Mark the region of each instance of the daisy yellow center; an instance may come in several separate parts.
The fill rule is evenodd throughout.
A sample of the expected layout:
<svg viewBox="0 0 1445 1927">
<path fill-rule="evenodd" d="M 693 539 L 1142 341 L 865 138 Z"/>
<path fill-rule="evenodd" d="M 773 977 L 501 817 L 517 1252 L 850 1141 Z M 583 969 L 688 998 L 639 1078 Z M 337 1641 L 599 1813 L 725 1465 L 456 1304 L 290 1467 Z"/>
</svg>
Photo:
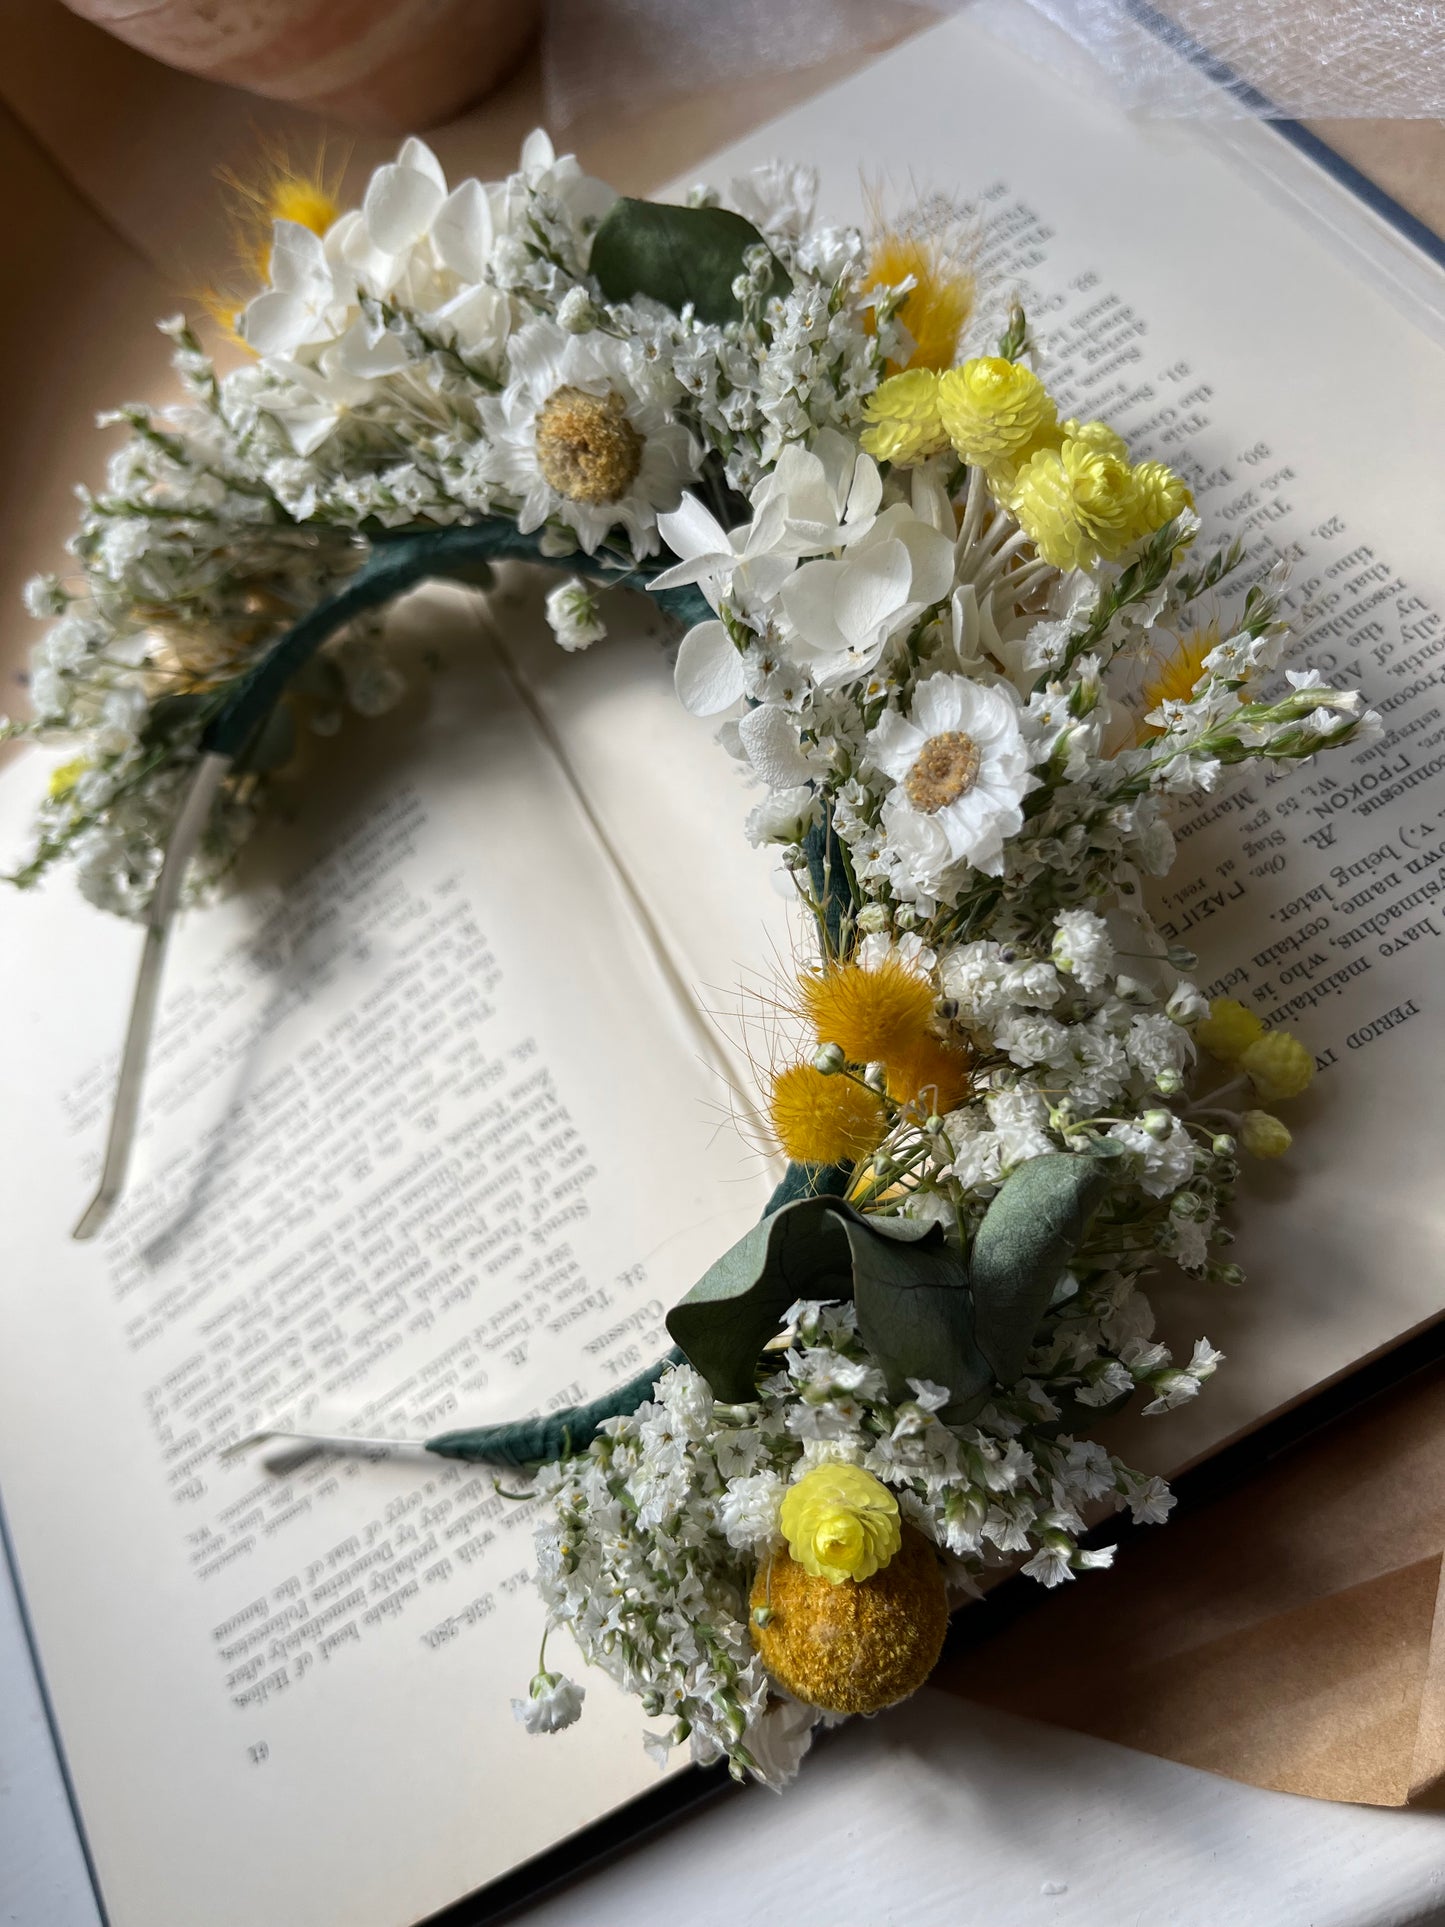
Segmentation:
<svg viewBox="0 0 1445 1927">
<path fill-rule="evenodd" d="M 644 442 L 628 418 L 620 395 L 595 395 L 569 384 L 555 390 L 539 411 L 535 430 L 538 462 L 546 481 L 565 498 L 598 507 L 621 500 L 640 471 Z"/>
<path fill-rule="evenodd" d="M 929 739 L 904 779 L 905 792 L 913 808 L 921 813 L 934 814 L 970 792 L 977 782 L 981 766 L 981 753 L 975 741 L 965 732 L 949 731 Z"/>
</svg>

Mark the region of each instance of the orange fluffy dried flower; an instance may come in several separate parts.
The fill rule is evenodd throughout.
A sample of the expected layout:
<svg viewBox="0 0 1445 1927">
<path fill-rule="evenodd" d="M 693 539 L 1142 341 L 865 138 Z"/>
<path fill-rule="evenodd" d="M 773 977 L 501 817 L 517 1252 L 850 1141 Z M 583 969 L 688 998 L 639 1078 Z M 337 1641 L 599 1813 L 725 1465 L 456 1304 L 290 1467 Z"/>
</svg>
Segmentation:
<svg viewBox="0 0 1445 1927">
<path fill-rule="evenodd" d="M 799 1065 L 784 1070 L 773 1078 L 770 1102 L 771 1121 L 781 1150 L 793 1162 L 828 1165 L 851 1163 L 867 1156 L 882 1141 L 889 1124 L 881 1097 L 847 1076 L 826 1074 L 811 1066 Z"/>
</svg>

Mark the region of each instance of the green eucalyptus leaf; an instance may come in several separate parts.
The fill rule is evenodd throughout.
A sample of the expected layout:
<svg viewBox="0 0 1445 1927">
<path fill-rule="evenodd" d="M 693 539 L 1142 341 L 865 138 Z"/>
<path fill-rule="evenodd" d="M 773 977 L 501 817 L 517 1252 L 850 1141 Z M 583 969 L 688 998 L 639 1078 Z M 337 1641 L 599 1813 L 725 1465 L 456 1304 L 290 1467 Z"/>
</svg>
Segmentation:
<svg viewBox="0 0 1445 1927">
<path fill-rule="evenodd" d="M 745 270 L 744 252 L 764 240 L 758 230 L 740 214 L 717 207 L 686 207 L 620 197 L 600 224 L 593 239 L 590 266 L 605 296 L 614 303 L 646 295 L 678 313 L 690 302 L 700 320 L 720 324 L 740 318 L 741 308 L 733 291 L 733 281 Z M 782 269 L 774 268 L 774 285 L 781 286 Z"/>
<path fill-rule="evenodd" d="M 784 1312 L 797 1298 L 848 1299 L 853 1295 L 853 1276 L 849 1245 L 836 1199 L 813 1197 L 787 1204 L 764 1218 L 715 1263 L 666 1317 L 668 1331 L 721 1400 L 734 1404 L 754 1399 L 757 1363 L 764 1345 L 778 1333 Z"/>
<path fill-rule="evenodd" d="M 861 1336 L 885 1375 L 891 1397 L 908 1397 L 908 1379 L 927 1379 L 948 1388 L 953 1398 L 944 1415 L 954 1423 L 973 1415 L 985 1399 L 993 1374 L 975 1341 L 973 1306 L 963 1259 L 944 1242 L 939 1225 L 922 1226 L 921 1235 L 904 1242 L 894 1229 L 880 1236 L 878 1220 L 851 1215 L 843 1222 L 852 1254 L 854 1295 Z"/>
<path fill-rule="evenodd" d="M 1026 1354 L 1056 1286 L 1110 1182 L 1107 1168 L 1091 1157 L 1063 1152 L 1045 1154 L 1021 1164 L 1005 1179 L 988 1208 L 976 1234 L 969 1264 L 977 1342 L 1002 1387 L 1013 1385 L 1022 1374 Z"/>
</svg>

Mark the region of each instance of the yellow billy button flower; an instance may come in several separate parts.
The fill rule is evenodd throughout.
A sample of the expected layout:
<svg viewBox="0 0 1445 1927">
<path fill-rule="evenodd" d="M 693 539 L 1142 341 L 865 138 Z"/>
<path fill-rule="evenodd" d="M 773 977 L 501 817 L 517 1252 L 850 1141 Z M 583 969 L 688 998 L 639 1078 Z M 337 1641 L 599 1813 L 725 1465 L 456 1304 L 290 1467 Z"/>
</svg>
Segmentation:
<svg viewBox="0 0 1445 1927">
<path fill-rule="evenodd" d="M 833 1584 L 865 1580 L 888 1565 L 901 1546 L 902 1535 L 898 1504 L 888 1487 L 860 1467 L 842 1462 L 815 1466 L 786 1491 L 780 1510 L 780 1527 L 793 1559 L 809 1574 Z"/>
<path fill-rule="evenodd" d="M 932 369 L 920 367 L 889 377 L 865 403 L 864 416 L 869 425 L 860 437 L 863 449 L 877 460 L 903 465 L 920 462 L 948 447 L 948 439 L 942 428 L 938 406 L 938 377 Z"/>
<path fill-rule="evenodd" d="M 1036 375 L 1027 367 L 1000 357 L 976 357 L 941 375 L 938 386 L 938 406 L 943 429 L 958 455 L 967 463 L 989 469 L 1010 469 L 1031 451 L 1057 437 L 1056 406 Z"/>
<path fill-rule="evenodd" d="M 1271 1159 L 1283 1156 L 1291 1146 L 1292 1136 L 1289 1130 L 1278 1118 L 1260 1109 L 1243 1112 L 1240 1122 L 1239 1138 L 1243 1147 L 1250 1155 L 1263 1159 Z"/>
<path fill-rule="evenodd" d="M 1244 1052 L 1264 1035 L 1264 1024 L 1254 1012 L 1234 998 L 1220 997 L 1211 1002 L 1209 1016 L 1195 1026 L 1194 1037 L 1216 1059 L 1229 1064 L 1238 1062 Z"/>
<path fill-rule="evenodd" d="M 889 1126 L 883 1102 L 877 1094 L 846 1075 L 829 1075 L 810 1065 L 798 1065 L 784 1070 L 773 1078 L 769 1112 L 778 1144 L 787 1157 L 794 1162 L 831 1165 L 856 1162 L 875 1150 Z"/>
<path fill-rule="evenodd" d="M 1285 1032 L 1267 1031 L 1240 1054 L 1238 1062 L 1260 1096 L 1267 1102 L 1275 1102 L 1299 1095 L 1310 1085 L 1314 1074 L 1314 1062 L 1311 1054 L 1297 1038 Z"/>
<path fill-rule="evenodd" d="M 1040 448 L 1018 471 L 1009 494 L 1010 509 L 1045 561 L 1058 569 L 1089 568 L 1101 558 L 1117 559 L 1135 539 L 1136 506 L 1132 472 L 1126 459 L 1089 439 L 1066 439 L 1059 449 Z"/>
</svg>

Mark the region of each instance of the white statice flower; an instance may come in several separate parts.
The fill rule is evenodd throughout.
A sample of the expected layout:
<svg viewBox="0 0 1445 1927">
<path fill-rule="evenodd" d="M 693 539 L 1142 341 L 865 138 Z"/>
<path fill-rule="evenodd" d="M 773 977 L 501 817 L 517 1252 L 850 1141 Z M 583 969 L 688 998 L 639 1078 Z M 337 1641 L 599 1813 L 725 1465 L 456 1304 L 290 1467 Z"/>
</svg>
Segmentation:
<svg viewBox="0 0 1445 1927">
<path fill-rule="evenodd" d="M 624 529 L 637 556 L 651 555 L 657 547 L 656 514 L 676 507 L 686 483 L 696 478 L 700 450 L 690 431 L 656 400 L 642 396 L 632 380 L 627 345 L 601 333 L 570 335 L 549 319 L 539 318 L 520 328 L 509 344 L 510 381 L 499 396 L 483 396 L 477 405 L 487 442 L 477 461 L 477 477 L 516 503 L 517 527 L 526 534 L 552 521 L 572 530 L 585 551 L 592 554 L 613 530 Z"/>
<path fill-rule="evenodd" d="M 1166 1136 L 1157 1137 L 1137 1123 L 1126 1123 L 1112 1127 L 1111 1136 L 1138 1156 L 1142 1165 L 1141 1188 L 1151 1197 L 1161 1198 L 1175 1192 L 1188 1183 L 1193 1174 L 1196 1154 L 1194 1140 L 1181 1120 L 1172 1116 Z"/>
<path fill-rule="evenodd" d="M 512 1699 L 513 1716 L 532 1734 L 548 1734 L 563 1730 L 580 1718 L 586 1690 L 562 1674 L 542 1671 L 534 1677 L 527 1699 Z"/>
<path fill-rule="evenodd" d="M 569 653 L 581 651 L 604 639 L 607 633 L 594 588 L 580 577 L 573 575 L 549 591 L 545 602 L 546 619 L 558 644 Z"/>
<path fill-rule="evenodd" d="M 1004 1167 L 1010 1168 L 1031 1158 L 1057 1150 L 1058 1146 L 1048 1132 L 1049 1104 L 1038 1092 L 1017 1089 L 992 1092 L 985 1101 L 998 1143 L 999 1156 Z"/>
<path fill-rule="evenodd" d="M 1068 971 L 1082 989 L 1094 992 L 1103 987 L 1114 962 L 1114 948 L 1105 920 L 1088 910 L 1074 909 L 1057 913 L 1051 954 L 1059 968 Z"/>
<path fill-rule="evenodd" d="M 779 1510 L 786 1487 L 783 1480 L 774 1472 L 769 1471 L 730 1480 L 718 1506 L 719 1523 L 729 1544 L 742 1551 L 755 1550 L 771 1541 L 777 1535 Z"/>
<path fill-rule="evenodd" d="M 912 883 L 936 895 L 950 871 L 963 864 L 996 876 L 1003 870 L 1004 842 L 1022 828 L 1022 800 L 1036 785 L 1022 733 L 1017 699 L 1007 683 L 985 684 L 959 675 L 939 674 L 916 686 L 908 714 L 890 708 L 866 739 L 869 760 L 895 782 L 882 811 L 887 845 Z"/>
</svg>

